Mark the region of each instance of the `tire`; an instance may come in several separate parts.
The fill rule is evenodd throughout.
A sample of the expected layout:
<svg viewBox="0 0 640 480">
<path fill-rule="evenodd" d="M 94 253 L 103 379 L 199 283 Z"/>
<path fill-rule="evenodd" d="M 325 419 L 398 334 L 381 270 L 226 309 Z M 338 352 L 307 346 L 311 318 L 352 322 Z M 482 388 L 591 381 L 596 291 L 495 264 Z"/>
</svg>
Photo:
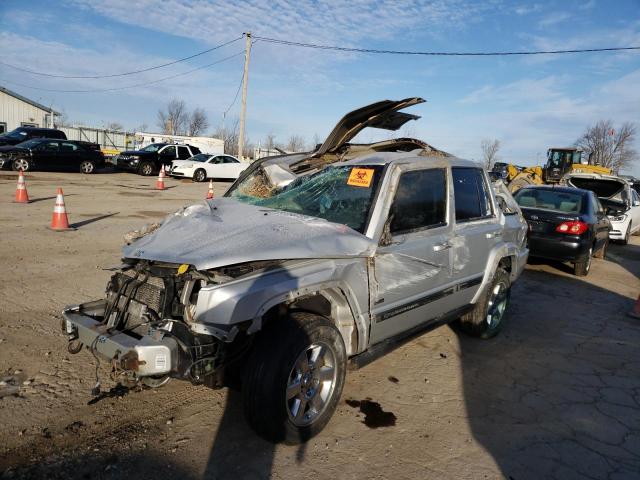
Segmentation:
<svg viewBox="0 0 640 480">
<path fill-rule="evenodd" d="M 510 289 L 511 287 L 509 274 L 503 268 L 498 268 L 489 287 L 478 301 L 472 311 L 460 318 L 459 324 L 461 329 L 468 334 L 472 336 L 487 339 L 494 337 L 501 331 L 505 323 L 505 315 L 510 299 Z"/>
<path fill-rule="evenodd" d="M 592 256 L 593 252 L 593 247 L 591 247 L 586 255 L 585 255 L 575 262 L 574 267 L 574 275 L 579 276 L 585 276 L 589 273 L 590 269 Z"/>
<path fill-rule="evenodd" d="M 21 170 L 24 172 L 30 171 L 33 169 L 32 164 L 28 159 L 24 158 L 18 158 L 12 161 L 12 170 L 17 171 Z"/>
<path fill-rule="evenodd" d="M 165 385 L 169 382 L 171 378 L 167 375 L 157 375 L 159 376 L 144 377 L 140 380 L 142 384 L 149 388 L 159 388 Z"/>
<path fill-rule="evenodd" d="M 207 179 L 207 175 L 205 170 L 201 168 L 195 171 L 193 175 L 193 181 L 196 182 L 203 182 Z"/>
<path fill-rule="evenodd" d="M 624 238 L 619 242 L 623 245 L 627 245 L 629 242 L 629 238 L 630 240 L 632 222 L 631 221 L 629 222 Z"/>
<path fill-rule="evenodd" d="M 95 163 L 91 161 L 84 161 L 80 163 L 80 172 L 86 174 L 90 174 L 95 173 L 96 167 Z"/>
<path fill-rule="evenodd" d="M 607 238 L 604 242 L 602 246 L 599 250 L 595 252 L 593 256 L 596 258 L 604 259 L 606 258 L 606 254 L 608 247 L 609 243 L 609 239 Z"/>
<path fill-rule="evenodd" d="M 339 401 L 344 383 L 346 368 L 346 351 L 340 333 L 328 319 L 314 314 L 297 311 L 285 317 L 276 318 L 259 334 L 245 366 L 242 388 L 244 414 L 249 425 L 264 439 L 276 443 L 298 444 L 309 440 L 324 428 L 333 414 Z M 311 361 L 315 355 L 316 361 Z"/>
<path fill-rule="evenodd" d="M 139 174 L 145 176 L 150 176 L 154 174 L 155 170 L 153 163 L 144 161 L 140 165 L 138 171 Z"/>
</svg>

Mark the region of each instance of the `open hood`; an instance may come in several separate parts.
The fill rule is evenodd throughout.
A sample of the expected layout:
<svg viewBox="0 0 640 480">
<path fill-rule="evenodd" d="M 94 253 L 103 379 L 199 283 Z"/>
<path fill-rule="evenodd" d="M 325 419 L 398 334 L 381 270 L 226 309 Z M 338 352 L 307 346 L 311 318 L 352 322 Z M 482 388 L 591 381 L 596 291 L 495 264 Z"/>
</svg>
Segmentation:
<svg viewBox="0 0 640 480">
<path fill-rule="evenodd" d="M 168 216 L 156 231 L 123 248 L 124 257 L 193 265 L 199 270 L 204 270 L 252 261 L 360 257 L 372 256 L 377 244 L 367 237 L 346 226 L 321 219 L 245 204 L 229 198 L 220 198 L 193 205 Z"/>
<path fill-rule="evenodd" d="M 624 179 L 612 176 L 607 176 L 594 174 L 590 175 L 580 174 L 575 175 L 567 175 L 565 178 L 566 183 L 571 186 L 592 191 L 601 199 L 610 199 L 619 195 L 624 190 L 627 183 Z"/>
<path fill-rule="evenodd" d="M 355 110 L 345 115 L 337 124 L 313 156 L 318 157 L 328 152 L 333 152 L 356 136 L 361 131 L 367 127 L 396 131 L 409 121 L 419 119 L 419 116 L 398 111 L 426 101 L 420 97 L 411 97 L 398 101 L 386 100 L 377 102 Z"/>
</svg>

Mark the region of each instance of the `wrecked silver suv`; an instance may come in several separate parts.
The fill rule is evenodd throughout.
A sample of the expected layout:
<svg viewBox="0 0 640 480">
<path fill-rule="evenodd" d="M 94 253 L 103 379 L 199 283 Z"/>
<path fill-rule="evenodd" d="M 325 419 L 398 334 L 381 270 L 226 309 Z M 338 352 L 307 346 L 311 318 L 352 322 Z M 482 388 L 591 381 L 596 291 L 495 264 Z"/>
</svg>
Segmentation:
<svg viewBox="0 0 640 480">
<path fill-rule="evenodd" d="M 327 424 L 339 400 L 348 366 L 359 368 L 419 333 L 457 319 L 463 330 L 488 339 L 502 328 L 512 282 L 519 276 L 527 259 L 526 224 L 510 193 L 492 188 L 485 172 L 474 163 L 456 158 L 415 139 L 400 138 L 366 145 L 346 143 L 366 126 L 395 130 L 416 116 L 398 111 L 424 100 L 414 99 L 377 102 L 345 116 L 317 151 L 258 160 L 234 183 L 224 197 L 189 206 L 166 218 L 159 228 L 124 248 L 124 263 L 110 280 L 104 299 L 64 309 L 64 326 L 74 353 L 85 345 L 97 359 L 107 360 L 120 381 L 160 386 L 173 377 L 216 387 L 228 385 L 242 390 L 246 419 L 259 434 L 272 441 L 299 442 L 311 438 Z"/>
</svg>

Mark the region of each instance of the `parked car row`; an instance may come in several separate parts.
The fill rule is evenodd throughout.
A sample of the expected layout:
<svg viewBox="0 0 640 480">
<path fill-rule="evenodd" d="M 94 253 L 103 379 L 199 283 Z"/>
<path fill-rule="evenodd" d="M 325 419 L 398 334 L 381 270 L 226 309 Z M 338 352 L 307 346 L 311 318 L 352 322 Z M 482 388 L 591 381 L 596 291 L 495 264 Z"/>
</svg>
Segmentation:
<svg viewBox="0 0 640 480">
<path fill-rule="evenodd" d="M 627 245 L 630 235 L 640 231 L 640 197 L 637 192 L 626 179 L 610 175 L 578 173 L 565 176 L 562 185 L 544 185 L 524 187 L 513 195 L 529 225 L 528 239 L 531 256 L 545 258 L 573 263 L 575 275 L 586 276 L 590 269 L 592 257 L 604 258 L 610 241 L 616 241 Z"/>
<path fill-rule="evenodd" d="M 38 169 L 76 169 L 83 173 L 92 173 L 105 166 L 105 158 L 98 144 L 89 142 L 68 140 L 64 132 L 54 129 L 27 127 L 21 127 L 0 136 L 0 169 L 9 169 L 27 171 Z M 188 144 L 153 143 L 141 149 L 121 152 L 115 159 L 114 165 L 116 169 L 135 173 L 146 176 L 157 175 L 162 168 L 175 178 L 190 178 L 197 182 L 213 179 L 237 179 L 241 172 L 245 170 L 249 164 L 229 155 L 214 155 L 202 153 L 199 148 Z"/>
</svg>

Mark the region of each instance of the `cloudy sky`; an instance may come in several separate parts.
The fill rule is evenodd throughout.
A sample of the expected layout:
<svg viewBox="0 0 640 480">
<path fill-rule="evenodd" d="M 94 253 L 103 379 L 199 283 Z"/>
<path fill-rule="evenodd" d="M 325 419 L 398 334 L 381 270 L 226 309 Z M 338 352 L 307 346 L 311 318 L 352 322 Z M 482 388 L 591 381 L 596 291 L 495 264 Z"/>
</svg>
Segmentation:
<svg viewBox="0 0 640 480">
<path fill-rule="evenodd" d="M 1 62 L 44 73 L 63 75 L 96 75 L 125 72 L 165 63 L 237 38 L 247 30 L 255 35 L 308 43 L 394 50 L 443 51 L 499 51 L 640 46 L 640 0 L 597 0 L 532 2 L 500 0 L 313 1 L 297 0 L 200 1 L 172 0 L 70 0 L 65 2 L 2 0 L 0 7 Z M 247 127 L 250 140 L 257 143 L 270 133 L 284 143 L 291 134 L 302 134 L 309 143 L 326 135 L 343 113 L 373 101 L 421 95 L 427 102 L 410 110 L 423 118 L 407 125 L 400 134 L 416 136 L 436 146 L 466 158 L 479 159 L 482 138 L 497 138 L 502 142 L 501 159 L 527 165 L 541 161 L 548 146 L 571 145 L 587 125 L 601 119 L 636 122 L 640 129 L 640 51 L 528 57 L 423 57 L 344 53 L 283 46 L 257 41 L 253 46 L 250 66 Z M 241 54 L 213 66 L 150 85 L 126 88 L 183 73 L 242 52 L 244 43 L 240 40 L 220 49 L 174 65 L 135 75 L 102 79 L 62 79 L 34 75 L 0 64 L 0 85 L 65 112 L 71 121 L 95 126 L 116 121 L 131 129 L 145 123 L 153 130 L 158 109 L 172 98 L 184 99 L 191 108 L 204 107 L 212 124 L 218 124 L 235 96 L 241 78 L 243 59 Z M 67 93 L 50 90 L 92 90 L 121 88 L 110 92 Z M 238 118 L 240 104 L 236 101 L 226 118 Z M 360 141 L 382 138 L 377 133 L 363 132 Z M 640 165 L 633 171 L 640 176 Z"/>
</svg>

